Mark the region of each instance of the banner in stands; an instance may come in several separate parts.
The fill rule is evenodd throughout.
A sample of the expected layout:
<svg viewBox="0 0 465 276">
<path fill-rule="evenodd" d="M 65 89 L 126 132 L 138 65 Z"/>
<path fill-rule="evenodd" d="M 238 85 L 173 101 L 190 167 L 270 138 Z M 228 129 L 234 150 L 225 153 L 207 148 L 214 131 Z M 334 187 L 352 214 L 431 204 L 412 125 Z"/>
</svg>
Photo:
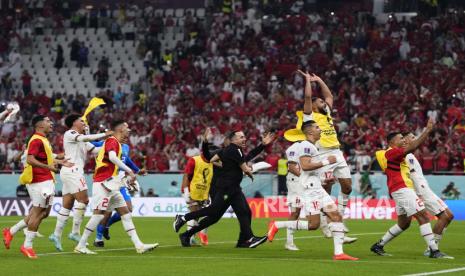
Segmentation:
<svg viewBox="0 0 465 276">
<path fill-rule="evenodd" d="M 344 218 L 349 219 L 361 219 L 384 220 L 396 219 L 395 204 L 393 200 L 387 198 L 383 199 L 370 199 L 352 198 L 345 213 Z M 182 213 L 186 213 L 188 210 L 183 198 L 164 198 L 155 197 L 151 198 L 133 198 L 133 217 L 173 217 L 177 214 Z M 285 197 L 268 197 L 264 198 L 249 198 L 248 202 L 254 218 L 287 218 L 288 214 L 288 210 Z M 26 216 L 33 205 L 29 198 L 0 198 L 0 216 Z M 456 220 L 465 220 L 465 200 L 447 200 L 446 203 L 454 214 Z M 62 198 L 57 197 L 54 200 L 50 216 L 56 216 L 61 207 Z M 223 217 L 234 217 L 233 210 L 228 210 Z M 86 216 L 91 216 L 91 210 L 89 206 L 86 212 Z"/>
</svg>

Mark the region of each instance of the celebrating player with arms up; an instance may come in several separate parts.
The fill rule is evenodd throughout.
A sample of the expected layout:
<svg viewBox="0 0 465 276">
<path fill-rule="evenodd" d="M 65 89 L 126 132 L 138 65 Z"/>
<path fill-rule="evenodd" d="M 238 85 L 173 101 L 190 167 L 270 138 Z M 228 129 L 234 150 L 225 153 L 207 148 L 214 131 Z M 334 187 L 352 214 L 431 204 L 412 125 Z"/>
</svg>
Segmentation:
<svg viewBox="0 0 465 276">
<path fill-rule="evenodd" d="M 53 242 L 57 251 L 63 251 L 61 240 L 62 233 L 74 204 L 74 215 L 72 232 L 69 234 L 68 238 L 79 243 L 80 237 L 80 228 L 88 202 L 87 186 L 84 174 L 84 166 L 88 152 L 98 153 L 99 149 L 95 147 L 89 142 L 107 137 L 113 134 L 113 131 L 108 131 L 104 133 L 89 135 L 84 135 L 85 131 L 86 125 L 81 115 L 75 114 L 71 114 L 65 118 L 65 124 L 70 129 L 64 133 L 63 142 L 65 153 L 65 157 L 75 164 L 72 168 L 63 167 L 60 172 L 60 177 L 63 183 L 63 204 L 57 215 L 57 221 L 54 233 L 49 236 L 49 240 Z"/>
<path fill-rule="evenodd" d="M 112 129 L 115 135 L 106 139 L 96 159 L 96 167 L 94 176 L 92 204 L 94 212 L 86 227 L 81 239 L 75 249 L 75 253 L 88 254 L 97 254 L 87 248 L 86 244 L 89 237 L 95 230 L 104 216 L 105 211 L 115 209 L 121 216 L 123 227 L 130 237 L 136 249 L 137 253 L 144 253 L 154 249 L 159 244 L 143 244 L 138 237 L 132 218 L 125 201 L 120 192 L 120 188 L 124 185 L 122 181 L 118 176 L 118 168 L 124 170 L 129 176 L 132 182 L 136 180 L 134 172 L 121 161 L 121 157 L 122 151 L 120 141 L 125 141 L 128 137 L 130 131 L 126 122 L 122 121 L 116 121 L 112 123 Z"/>
<path fill-rule="evenodd" d="M 340 145 L 331 115 L 331 111 L 333 104 L 333 97 L 331 91 L 322 79 L 318 76 L 303 72 L 299 70 L 298 72 L 304 76 L 306 81 L 303 122 L 310 120 L 315 121 L 321 130 L 321 139 L 315 144 L 323 158 L 333 155 L 337 157 L 338 162 L 327 167 L 321 172 L 325 183 L 331 183 L 335 177 L 340 184 L 342 196 L 338 198 L 338 210 L 343 218 L 345 210 L 348 203 L 349 197 L 352 190 L 352 182 L 350 169 L 340 149 Z M 316 82 L 320 85 L 324 99 L 311 96 L 311 81 Z M 323 221 L 322 226 L 323 233 L 327 236 L 330 232 L 327 228 L 327 222 Z M 345 243 L 350 243 L 355 242 L 358 238 L 345 237 Z M 331 185 L 325 185 L 326 192 L 331 195 Z M 322 220 L 327 220 L 323 215 Z M 346 233 L 348 230 L 344 226 Z"/>
<path fill-rule="evenodd" d="M 427 210 L 439 219 L 433 228 L 433 232 L 435 236 L 436 242 L 438 245 L 447 227 L 453 219 L 453 214 L 444 201 L 437 196 L 430 188 L 428 182 L 424 176 L 422 168 L 419 162 L 413 153 L 406 154 L 406 162 L 410 170 L 410 177 L 413 182 L 415 191 L 418 196 L 424 203 Z M 407 146 L 413 142 L 416 138 L 414 134 L 409 132 L 403 134 L 405 142 L 405 146 Z M 428 247 L 424 254 L 426 256 L 430 256 L 430 248 Z"/>
<path fill-rule="evenodd" d="M 302 130 L 306 137 L 306 141 L 301 142 L 300 147 L 299 164 L 301 168 L 300 183 L 303 187 L 303 203 L 308 217 L 308 221 L 281 221 L 271 222 L 269 226 L 268 237 L 269 241 L 273 240 L 275 235 L 280 228 L 290 228 L 296 230 L 315 230 L 319 228 L 320 224 L 320 214 L 322 210 L 329 218 L 332 222 L 328 224 L 331 231 L 334 243 L 334 260 L 359 260 L 343 253 L 343 246 L 345 233 L 342 221 L 342 217 L 337 210 L 337 206 L 329 195 L 322 186 L 321 171 L 325 171 L 328 167 L 341 161 L 334 155 L 325 156 L 321 156 L 315 144 L 320 138 L 321 130 L 315 121 L 310 120 L 303 123 Z"/>
<path fill-rule="evenodd" d="M 430 251 L 429 258 L 452 258 L 439 251 L 424 204 L 407 183 L 412 181 L 409 177 L 410 170 L 405 162 L 406 155 L 412 152 L 416 149 L 427 139 L 433 128 L 433 121 L 430 119 L 425 130 L 418 139 L 411 141 L 407 146 L 402 134 L 398 132 L 390 133 L 387 137 L 389 148 L 384 154 L 386 161 L 386 169 L 387 183 L 390 194 L 396 203 L 396 210 L 398 217 L 398 221 L 396 225 L 392 226 L 380 240 L 371 247 L 371 251 L 382 256 L 388 255 L 384 250 L 385 245 L 399 235 L 410 226 L 412 217 L 416 218 L 420 226 L 420 231 Z"/>
</svg>

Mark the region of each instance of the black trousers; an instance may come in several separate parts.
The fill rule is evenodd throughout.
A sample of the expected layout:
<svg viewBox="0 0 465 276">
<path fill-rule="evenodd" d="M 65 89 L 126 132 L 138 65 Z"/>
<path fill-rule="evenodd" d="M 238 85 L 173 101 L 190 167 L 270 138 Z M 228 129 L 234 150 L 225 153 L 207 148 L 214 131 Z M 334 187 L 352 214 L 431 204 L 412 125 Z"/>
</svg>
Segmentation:
<svg viewBox="0 0 465 276">
<path fill-rule="evenodd" d="M 238 242 L 243 242 L 248 240 L 253 237 L 253 233 L 251 227 L 252 213 L 248 204 L 245 196 L 240 188 L 229 190 L 223 188 L 217 187 L 211 205 L 205 208 L 189 213 L 184 216 L 186 221 L 203 218 L 198 225 L 185 232 L 186 235 L 191 236 L 200 231 L 218 222 L 230 206 L 232 206 L 240 225 L 240 232 Z"/>
<path fill-rule="evenodd" d="M 278 175 L 278 194 L 281 195 L 287 195 L 287 176 L 285 175 Z"/>
</svg>

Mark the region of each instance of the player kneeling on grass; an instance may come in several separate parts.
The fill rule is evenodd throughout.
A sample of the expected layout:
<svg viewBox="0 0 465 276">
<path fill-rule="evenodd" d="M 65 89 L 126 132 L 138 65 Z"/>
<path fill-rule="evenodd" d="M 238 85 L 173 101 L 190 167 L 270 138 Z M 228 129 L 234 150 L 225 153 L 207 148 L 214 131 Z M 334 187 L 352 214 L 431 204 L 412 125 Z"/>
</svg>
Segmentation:
<svg viewBox="0 0 465 276">
<path fill-rule="evenodd" d="M 94 212 L 86 226 L 82 237 L 74 251 L 83 254 L 97 254 L 86 247 L 87 241 L 89 237 L 95 230 L 104 216 L 105 211 L 114 209 L 120 214 L 123 226 L 133 242 L 136 249 L 137 253 L 143 253 L 152 250 L 158 246 L 158 244 L 143 244 L 138 237 L 131 215 L 124 199 L 120 192 L 120 188 L 124 185 L 122 180 L 118 175 L 118 168 L 124 170 L 129 176 L 132 183 L 137 179 L 134 172 L 121 161 L 122 148 L 120 142 L 127 140 L 130 131 L 126 122 L 122 121 L 116 121 L 112 123 L 113 136 L 106 139 L 96 159 L 96 170 L 95 168 L 92 202 Z"/>
<path fill-rule="evenodd" d="M 320 175 L 320 169 L 331 164 L 338 162 L 337 158 L 332 155 L 323 160 L 318 159 L 319 153 L 314 143 L 320 139 L 321 130 L 313 120 L 302 123 L 302 130 L 306 137 L 306 141 L 301 142 L 300 148 L 299 161 L 302 171 L 300 177 L 300 182 L 304 189 L 303 196 L 303 203 L 308 216 L 308 221 L 302 221 L 298 220 L 292 221 L 281 221 L 271 222 L 269 226 L 268 237 L 269 241 L 273 240 L 275 235 L 280 228 L 288 228 L 296 230 L 317 230 L 320 225 L 320 212 L 323 211 L 331 221 L 329 224 L 329 228 L 332 232 L 334 244 L 334 260 L 359 260 L 343 253 L 343 246 L 345 233 L 341 215 L 339 214 L 337 206 L 322 186 Z"/>
<path fill-rule="evenodd" d="M 380 240 L 371 247 L 371 251 L 379 255 L 384 256 L 388 255 L 384 250 L 384 246 L 407 229 L 410 225 L 413 216 L 416 218 L 420 226 L 420 232 L 430 250 L 429 258 L 446 258 L 450 259 L 453 258 L 439 251 L 431 226 L 430 221 L 423 202 L 416 194 L 414 190 L 408 187 L 413 186 L 409 177 L 410 171 L 405 159 L 406 155 L 412 152 L 416 149 L 427 139 L 433 128 L 433 121 L 430 119 L 425 130 L 418 139 L 413 140 L 407 145 L 405 140 L 401 133 L 397 132 L 391 133 L 387 136 L 387 140 L 389 147 L 384 154 L 384 159 L 377 155 L 378 160 L 381 160 L 380 164 L 385 164 L 385 170 L 389 192 L 396 204 L 396 212 L 398 216 L 398 220 L 397 224 L 391 227 Z"/>
</svg>

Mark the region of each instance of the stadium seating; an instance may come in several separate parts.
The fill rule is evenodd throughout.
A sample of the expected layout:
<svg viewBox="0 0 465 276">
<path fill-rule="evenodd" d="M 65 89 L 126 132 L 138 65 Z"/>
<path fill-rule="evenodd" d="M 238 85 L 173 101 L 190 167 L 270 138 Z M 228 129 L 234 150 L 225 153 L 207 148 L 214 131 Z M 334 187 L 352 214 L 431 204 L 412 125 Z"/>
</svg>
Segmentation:
<svg viewBox="0 0 465 276">
<path fill-rule="evenodd" d="M 125 39 L 124 35 L 112 41 L 109 35 L 110 25 L 91 28 L 87 25 L 71 28 L 69 20 L 65 20 L 63 33 L 46 27 L 43 35 L 32 35 L 32 54 L 22 54 L 21 65 L 11 70 L 14 77 L 13 88 L 20 102 L 30 105 L 22 96 L 21 72 L 27 69 L 32 76 L 32 91 L 36 96 L 44 91 L 51 102 L 58 92 L 66 96 L 78 93 L 86 97 L 95 95 L 114 100 L 117 87 L 124 86 L 125 94 L 123 105 L 125 110 L 115 112 L 136 124 L 134 136 L 150 135 L 150 142 L 134 145 L 141 152 L 153 147 L 157 162 L 147 162 L 147 156 L 140 154 L 135 158 L 140 164 L 144 161 L 150 170 L 169 170 L 166 149 L 173 148 L 181 168 L 185 162 L 184 153 L 189 144 L 198 145 L 198 137 L 205 126 L 217 126 L 222 134 L 230 127 L 244 127 L 252 141 L 259 139 L 260 132 L 267 128 L 278 128 L 281 132 L 292 127 L 295 121 L 293 114 L 301 105 L 302 80 L 291 72 L 299 66 L 319 75 L 327 82 L 335 96 L 335 120 L 344 149 L 353 170 L 366 171 L 375 149 L 385 146 L 384 137 L 387 132 L 395 129 L 420 131 L 428 112 L 439 112 L 437 129 L 442 138 L 427 145 L 435 160 L 433 170 L 463 172 L 465 139 L 460 135 L 465 129 L 465 122 L 461 125 L 465 87 L 459 80 L 465 51 L 459 42 L 464 36 L 448 18 L 438 18 L 436 30 L 424 29 L 435 25 L 432 18 L 414 18 L 412 22 L 393 21 L 373 26 L 368 25 L 371 19 L 365 13 L 355 16 L 344 7 L 333 16 L 327 13 L 313 14 L 308 16 L 286 15 L 285 8 L 274 16 L 262 16 L 263 11 L 256 7 L 254 11 L 240 11 L 226 15 L 210 8 L 184 9 L 154 9 L 153 14 L 137 21 L 135 41 Z M 79 68 L 77 62 L 70 60 L 70 43 L 76 38 L 89 48 L 88 67 Z M 446 78 L 446 85 L 433 85 L 422 76 L 411 72 L 426 70 L 416 60 L 425 59 L 424 66 L 430 66 Z M 103 56 L 110 61 L 109 76 L 104 89 L 98 89 L 94 75 Z M 435 51 L 424 39 L 432 33 L 437 41 L 446 40 L 452 48 L 438 47 L 434 59 L 427 56 Z M 274 161 L 288 144 L 280 137 L 274 150 L 259 158 Z M 441 154 L 434 149 L 437 142 L 446 145 L 447 166 L 436 166 Z M 56 51 L 58 44 L 63 47 L 64 66 L 58 71 L 55 67 Z M 409 44 L 408 58 L 400 58 L 400 41 L 394 40 L 401 35 Z M 116 80 L 123 67 L 129 73 L 129 84 Z M 170 101 L 178 114 L 183 114 L 189 129 L 182 125 L 180 115 L 168 114 Z M 164 24 L 171 18 L 175 23 L 171 26 L 159 26 L 150 31 L 160 16 Z M 144 65 L 147 47 L 152 47 L 153 59 Z M 409 115 L 403 119 L 404 125 L 389 123 L 404 113 Z M 172 62 L 168 68 L 163 56 L 171 50 Z M 173 138 L 168 127 L 170 123 L 182 138 Z M 160 48 L 147 45 L 149 37 L 159 42 Z M 454 31 L 457 40 L 450 40 L 445 34 Z M 98 119 L 99 123 L 111 120 L 114 114 Z M 413 100 L 419 103 L 413 108 L 405 104 Z M 249 30 L 237 22 L 250 22 Z M 278 76 L 278 85 L 273 84 L 272 76 Z M 27 121 L 32 114 L 25 112 L 23 120 Z M 125 19 L 110 19 L 123 25 Z M 50 107 L 40 104 L 39 108 L 50 111 Z M 66 101 L 66 109 L 71 110 L 72 103 Z M 424 98 L 436 99 L 433 105 Z M 110 113 L 115 111 L 114 106 L 106 108 Z M 193 47 L 193 43 L 199 43 L 200 49 Z M 145 125 L 137 120 L 145 117 Z M 60 118 L 63 114 L 55 114 L 53 118 Z M 146 64 L 153 69 L 147 73 Z M 329 32 L 335 40 L 329 41 Z M 428 77 L 437 81 L 437 75 Z M 410 30 L 405 35 L 403 28 Z M 141 88 L 145 97 L 140 97 Z M 175 49 L 179 42 L 183 45 Z M 140 87 L 137 91 L 130 87 Z M 142 109 L 144 113 L 135 115 Z M 384 38 L 379 37 L 382 30 Z"/>
</svg>

